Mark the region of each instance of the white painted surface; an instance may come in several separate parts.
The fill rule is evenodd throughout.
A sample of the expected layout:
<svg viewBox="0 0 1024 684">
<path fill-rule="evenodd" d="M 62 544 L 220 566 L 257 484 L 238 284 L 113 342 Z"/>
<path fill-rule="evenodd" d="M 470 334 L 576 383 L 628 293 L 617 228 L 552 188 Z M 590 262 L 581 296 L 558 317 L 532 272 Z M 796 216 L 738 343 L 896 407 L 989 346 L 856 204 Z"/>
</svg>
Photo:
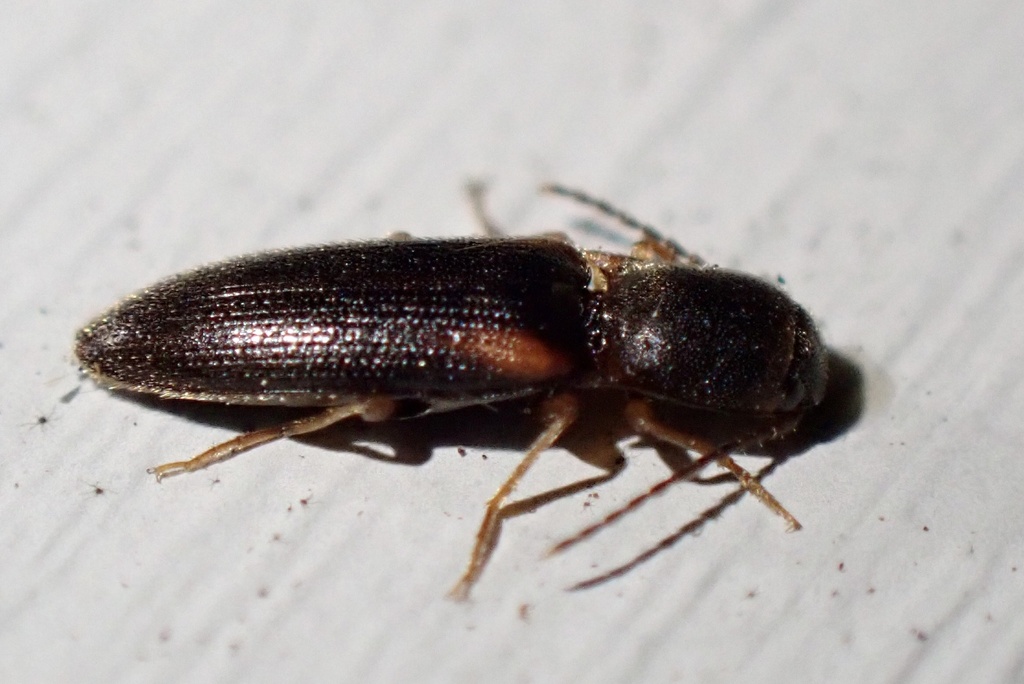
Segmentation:
<svg viewBox="0 0 1024 684">
<path fill-rule="evenodd" d="M 0 22 L 0 680 L 6 682 L 100 681 L 593 682 L 1009 682 L 1024 679 L 1024 457 L 1024 6 L 1016 2 L 864 2 L 849 6 L 794 2 L 247 3 L 226 1 L 8 3 Z M 582 494 L 513 521 L 469 606 L 443 599 L 464 563 L 484 502 L 517 461 L 513 452 L 441 450 L 421 466 L 398 466 L 296 442 L 280 443 L 198 475 L 154 485 L 144 468 L 198 451 L 232 433 L 113 397 L 79 380 L 69 349 L 74 330 L 117 298 L 166 274 L 222 257 L 272 247 L 408 232 L 437 236 L 472 232 L 461 184 L 479 175 L 492 181 L 492 211 L 515 233 L 564 228 L 575 210 L 533 194 L 538 182 L 558 180 L 590 190 L 648 219 L 711 261 L 786 280 L 788 291 L 816 315 L 830 344 L 855 360 L 864 375 L 867 406 L 856 426 L 777 469 L 767 484 L 807 526 L 795 535 L 751 500 L 619 581 L 572 594 L 562 588 L 640 552 L 728 490 L 686 484 L 566 556 L 540 562 L 542 551 L 663 477 L 664 465 L 647 450 L 631 450 L 631 467 L 586 508 Z M 536 493 L 593 472 L 553 451 L 523 486 Z"/>
</svg>

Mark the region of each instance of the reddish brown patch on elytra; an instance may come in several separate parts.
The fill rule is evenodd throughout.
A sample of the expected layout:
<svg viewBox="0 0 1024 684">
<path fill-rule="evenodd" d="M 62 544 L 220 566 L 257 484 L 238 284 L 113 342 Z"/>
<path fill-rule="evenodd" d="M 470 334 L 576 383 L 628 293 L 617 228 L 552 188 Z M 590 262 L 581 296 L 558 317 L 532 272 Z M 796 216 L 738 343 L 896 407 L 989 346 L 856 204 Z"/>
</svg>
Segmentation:
<svg viewBox="0 0 1024 684">
<path fill-rule="evenodd" d="M 574 369 L 570 358 L 562 352 L 552 347 L 525 330 L 471 330 L 458 332 L 451 341 L 453 347 L 503 374 L 526 380 L 544 380 L 568 374 Z"/>
</svg>

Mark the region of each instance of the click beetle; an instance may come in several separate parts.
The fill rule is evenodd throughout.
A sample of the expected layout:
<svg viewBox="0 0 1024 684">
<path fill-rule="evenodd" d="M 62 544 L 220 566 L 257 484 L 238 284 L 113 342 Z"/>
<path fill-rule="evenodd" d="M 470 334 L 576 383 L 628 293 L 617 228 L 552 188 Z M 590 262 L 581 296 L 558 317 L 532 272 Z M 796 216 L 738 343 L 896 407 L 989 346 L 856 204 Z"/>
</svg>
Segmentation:
<svg viewBox="0 0 1024 684">
<path fill-rule="evenodd" d="M 467 569 L 451 593 L 463 599 L 479 577 L 497 541 L 505 501 L 541 452 L 554 445 L 578 416 L 578 392 L 597 388 L 627 392 L 626 417 L 636 433 L 690 450 L 729 469 L 743 486 L 796 529 L 800 524 L 720 445 L 671 429 L 653 416 L 651 401 L 730 414 L 777 418 L 771 432 L 751 437 L 762 441 L 794 427 L 802 414 L 822 400 L 827 378 L 825 348 L 809 315 L 775 286 L 755 277 L 709 265 L 630 216 L 579 191 L 552 185 L 544 190 L 574 199 L 616 218 L 640 236 L 629 255 L 580 249 L 558 234 L 521 238 L 502 236 L 483 212 L 480 187 L 472 189 L 474 208 L 489 237 L 470 239 L 417 240 L 404 238 L 266 252 L 207 266 L 168 279 L 125 299 L 80 330 L 74 349 L 81 366 L 102 386 L 176 399 L 237 404 L 320 408 L 313 415 L 238 436 L 185 461 L 163 464 L 151 470 L 158 478 L 198 470 L 270 441 L 316 431 L 349 418 L 380 421 L 536 396 L 543 427 L 516 469 L 488 502 Z"/>
</svg>

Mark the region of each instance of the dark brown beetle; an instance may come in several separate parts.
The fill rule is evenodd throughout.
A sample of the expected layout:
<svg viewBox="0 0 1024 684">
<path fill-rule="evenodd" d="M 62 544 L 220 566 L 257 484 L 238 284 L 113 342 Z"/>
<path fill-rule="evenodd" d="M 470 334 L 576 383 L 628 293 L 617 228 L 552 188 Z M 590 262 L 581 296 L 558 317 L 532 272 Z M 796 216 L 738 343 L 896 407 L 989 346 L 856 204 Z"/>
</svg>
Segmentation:
<svg viewBox="0 0 1024 684">
<path fill-rule="evenodd" d="M 158 478 L 201 469 L 271 440 L 317 431 L 354 415 L 373 422 L 539 395 L 545 427 L 507 481 L 489 501 L 469 565 L 452 594 L 465 598 L 493 549 L 502 518 L 502 504 L 541 452 L 553 445 L 577 417 L 576 392 L 593 388 L 618 388 L 632 395 L 626 416 L 637 432 L 695 451 L 731 470 L 746 488 L 798 529 L 799 523 L 719 446 L 672 430 L 653 417 L 649 399 L 727 413 L 779 418 L 771 433 L 753 436 L 757 442 L 795 425 L 802 413 L 822 400 L 826 382 L 825 349 L 808 314 L 775 287 L 751 276 L 711 267 L 627 215 L 578 191 L 550 185 L 544 189 L 594 206 L 642 233 L 630 256 L 578 249 L 561 237 L 501 238 L 483 213 L 479 189 L 473 193 L 474 207 L 490 239 L 396 240 L 315 247 L 253 255 L 193 270 L 130 296 L 77 333 L 75 352 L 85 370 L 101 385 L 171 398 L 236 404 L 324 407 L 313 416 L 238 436 L 187 461 L 164 464 L 151 470 Z"/>
</svg>

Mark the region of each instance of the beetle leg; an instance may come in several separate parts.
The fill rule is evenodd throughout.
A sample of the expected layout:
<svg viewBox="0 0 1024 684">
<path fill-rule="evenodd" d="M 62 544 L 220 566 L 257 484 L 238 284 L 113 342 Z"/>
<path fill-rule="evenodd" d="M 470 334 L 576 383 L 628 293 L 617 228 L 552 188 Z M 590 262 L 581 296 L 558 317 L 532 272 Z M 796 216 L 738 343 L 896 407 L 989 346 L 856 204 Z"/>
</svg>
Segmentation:
<svg viewBox="0 0 1024 684">
<path fill-rule="evenodd" d="M 776 498 L 762 486 L 758 480 L 751 473 L 740 466 L 730 456 L 719 456 L 718 464 L 732 473 L 740 483 L 742 487 L 753 495 L 775 513 L 784 519 L 787 524 L 787 531 L 793 532 L 803 528 L 796 518 L 786 510 Z"/>
<path fill-rule="evenodd" d="M 514 490 L 530 467 L 534 464 L 541 453 L 554 445 L 576 418 L 579 404 L 574 396 L 562 394 L 551 397 L 541 405 L 541 414 L 546 427 L 535 440 L 518 466 L 487 503 L 485 514 L 479 529 L 471 556 L 463 575 L 449 593 L 449 597 L 458 600 L 466 600 L 472 587 L 479 578 L 497 543 L 504 518 L 502 506 L 505 500 Z"/>
<path fill-rule="evenodd" d="M 485 236 L 496 239 L 509 237 L 508 233 L 495 222 L 491 217 L 485 206 L 486 184 L 481 181 L 474 181 L 467 184 L 466 189 L 473 214 L 476 220 Z M 572 245 L 572 241 L 566 233 L 558 231 L 546 231 L 541 233 L 534 234 L 529 236 L 537 241 L 552 240 Z"/>
<path fill-rule="evenodd" d="M 315 432 L 353 416 L 360 416 L 368 422 L 384 421 L 393 414 L 395 407 L 394 400 L 383 398 L 372 398 L 336 407 L 330 407 L 321 412 L 276 426 L 248 432 L 213 447 L 189 460 L 162 464 L 146 471 L 155 475 L 158 481 L 166 477 L 199 470 L 275 440 Z"/>
<path fill-rule="evenodd" d="M 653 227 L 640 221 L 631 215 L 606 202 L 581 191 L 557 184 L 547 184 L 540 187 L 541 192 L 549 193 L 567 198 L 594 209 L 617 221 L 624 226 L 639 232 L 642 238 L 632 246 L 631 257 L 648 261 L 682 263 L 697 267 L 705 266 L 706 262 L 700 257 L 687 251 L 677 243 L 665 237 Z"/>
<path fill-rule="evenodd" d="M 506 237 L 507 233 L 492 219 L 486 209 L 484 198 L 487 190 L 487 185 L 482 181 L 472 181 L 466 184 L 466 190 L 473 214 L 483 232 L 487 237 L 496 238 Z"/>
<path fill-rule="evenodd" d="M 663 424 L 656 419 L 648 402 L 641 400 L 631 401 L 626 410 L 626 416 L 631 425 L 637 432 L 701 454 L 702 460 L 714 458 L 720 466 L 730 471 L 743 488 L 774 512 L 785 520 L 789 531 L 801 530 L 801 525 L 793 515 L 787 511 L 777 499 L 761 485 L 757 478 L 737 464 L 728 454 L 728 450 L 741 448 L 745 445 L 762 443 L 765 439 L 778 436 L 780 430 L 774 429 L 729 446 L 721 448 L 694 436 L 677 431 Z M 674 477 L 665 482 L 673 481 Z"/>
<path fill-rule="evenodd" d="M 593 489 L 613 479 L 623 471 L 626 465 L 626 459 L 621 457 L 605 468 L 605 472 L 599 475 L 572 483 L 531 497 L 513 502 L 502 507 L 501 511 L 502 519 L 507 520 L 525 514 L 533 512 L 543 506 L 561 499 L 569 497 L 583 491 Z"/>
<path fill-rule="evenodd" d="M 691 478 L 697 473 L 724 453 L 709 442 L 685 433 L 675 433 L 672 439 L 667 439 L 661 434 L 652 432 L 651 424 L 661 427 L 655 420 L 648 403 L 642 400 L 635 400 L 628 403 L 625 410 L 625 416 L 636 433 L 651 436 L 682 447 L 687 450 L 703 454 L 687 467 L 654 484 L 646 491 L 638 495 L 619 508 L 614 510 L 602 519 L 584 528 L 575 534 L 555 544 L 548 552 L 549 556 L 562 552 L 589 538 L 654 497 L 658 495 L 677 482 Z"/>
</svg>

